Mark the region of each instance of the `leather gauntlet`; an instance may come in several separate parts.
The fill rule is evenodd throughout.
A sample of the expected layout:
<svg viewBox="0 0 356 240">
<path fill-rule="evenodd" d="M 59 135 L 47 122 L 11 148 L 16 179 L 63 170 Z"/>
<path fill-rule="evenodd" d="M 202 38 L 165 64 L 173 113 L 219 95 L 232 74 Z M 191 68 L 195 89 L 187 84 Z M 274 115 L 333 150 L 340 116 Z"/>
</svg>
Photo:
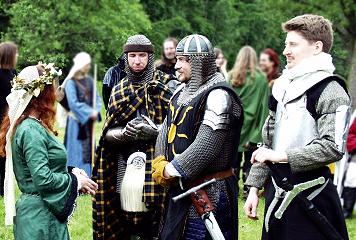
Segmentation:
<svg viewBox="0 0 356 240">
<path fill-rule="evenodd" d="M 171 185 L 175 179 L 176 178 L 167 178 L 164 176 L 164 172 L 165 166 L 170 162 L 166 161 L 166 160 L 164 156 L 157 156 L 152 162 L 152 176 L 156 183 L 160 184 L 162 186 L 167 187 Z"/>
<path fill-rule="evenodd" d="M 105 141 L 112 144 L 117 144 L 130 142 L 135 140 L 135 136 L 129 135 L 127 130 L 125 130 L 127 129 L 122 127 L 119 127 L 115 128 L 109 129 L 105 136 Z"/>
</svg>

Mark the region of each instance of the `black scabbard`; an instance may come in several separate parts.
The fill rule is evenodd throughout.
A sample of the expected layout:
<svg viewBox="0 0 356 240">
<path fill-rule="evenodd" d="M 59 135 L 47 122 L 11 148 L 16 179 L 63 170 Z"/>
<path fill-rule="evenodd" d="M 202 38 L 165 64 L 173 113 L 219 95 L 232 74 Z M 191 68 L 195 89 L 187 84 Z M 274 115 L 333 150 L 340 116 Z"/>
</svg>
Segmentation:
<svg viewBox="0 0 356 240">
<path fill-rule="evenodd" d="M 337 231 L 334 227 L 328 220 L 315 206 L 311 201 L 301 194 L 299 193 L 294 199 L 298 204 L 304 210 L 306 214 L 312 221 L 316 225 L 319 230 L 327 239 L 334 240 L 343 240 L 343 238 Z M 284 176 L 278 168 L 277 165 L 279 164 L 274 164 L 270 162 L 266 162 L 266 164 L 270 169 L 272 171 L 272 175 L 276 182 L 278 186 L 287 191 L 293 190 L 294 185 L 289 182 L 288 177 Z M 291 174 L 290 172 L 285 175 Z"/>
</svg>

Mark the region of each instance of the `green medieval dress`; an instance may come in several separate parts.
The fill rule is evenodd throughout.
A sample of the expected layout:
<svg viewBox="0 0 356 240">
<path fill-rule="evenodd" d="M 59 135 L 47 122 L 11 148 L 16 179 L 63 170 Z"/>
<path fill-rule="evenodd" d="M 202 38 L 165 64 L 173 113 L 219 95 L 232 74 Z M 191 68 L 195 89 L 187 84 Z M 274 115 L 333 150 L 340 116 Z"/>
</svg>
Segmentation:
<svg viewBox="0 0 356 240">
<path fill-rule="evenodd" d="M 12 140 L 12 148 L 14 172 L 19 188 L 22 193 L 16 204 L 16 216 L 14 219 L 14 235 L 16 240 L 58 240 L 69 239 L 69 235 L 67 225 L 68 218 L 73 212 L 77 195 L 77 181 L 75 176 L 71 173 L 67 173 L 66 160 L 66 151 L 64 146 L 50 133 L 45 129 L 39 121 L 33 118 L 27 118 L 18 126 Z"/>
<path fill-rule="evenodd" d="M 234 88 L 237 94 L 240 98 L 242 102 L 244 111 L 244 122 L 241 130 L 240 141 L 238 151 L 241 152 L 246 151 L 245 146 L 247 144 L 252 143 L 256 144 L 262 142 L 262 137 L 261 133 L 265 120 L 268 115 L 268 105 L 269 89 L 267 81 L 265 76 L 261 73 L 256 71 L 253 79 L 248 71 L 246 77 L 245 84 L 239 87 Z"/>
</svg>

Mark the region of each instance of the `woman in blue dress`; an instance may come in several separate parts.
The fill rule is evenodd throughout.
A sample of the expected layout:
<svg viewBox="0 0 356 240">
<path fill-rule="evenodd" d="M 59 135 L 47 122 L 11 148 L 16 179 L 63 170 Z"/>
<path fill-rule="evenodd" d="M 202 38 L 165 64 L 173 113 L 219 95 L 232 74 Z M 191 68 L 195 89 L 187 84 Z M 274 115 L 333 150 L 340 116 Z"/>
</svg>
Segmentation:
<svg viewBox="0 0 356 240">
<path fill-rule="evenodd" d="M 70 111 L 69 111 L 67 120 L 64 144 L 66 146 L 68 157 L 68 166 L 77 167 L 84 170 L 91 177 L 92 142 L 93 137 L 92 134 L 92 130 L 94 122 L 100 119 L 101 100 L 96 90 L 95 95 L 95 106 L 93 106 L 94 101 L 93 98 L 94 91 L 93 80 L 88 74 L 90 69 L 91 59 L 88 53 L 82 52 L 76 55 L 73 60 L 74 64 L 70 71 L 70 72 L 65 81 L 65 91 Z"/>
</svg>

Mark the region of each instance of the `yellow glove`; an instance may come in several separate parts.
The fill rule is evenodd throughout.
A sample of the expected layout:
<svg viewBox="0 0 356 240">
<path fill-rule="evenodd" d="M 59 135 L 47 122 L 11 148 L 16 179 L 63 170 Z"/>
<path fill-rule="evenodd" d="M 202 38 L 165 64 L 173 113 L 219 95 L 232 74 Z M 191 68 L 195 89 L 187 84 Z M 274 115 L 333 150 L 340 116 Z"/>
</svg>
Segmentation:
<svg viewBox="0 0 356 240">
<path fill-rule="evenodd" d="M 166 187 L 170 186 L 174 178 L 167 178 L 164 176 L 164 172 L 165 166 L 170 162 L 166 161 L 166 160 L 164 156 L 159 156 L 155 158 L 152 163 L 152 176 L 156 183 L 160 184 L 162 186 Z"/>
</svg>

